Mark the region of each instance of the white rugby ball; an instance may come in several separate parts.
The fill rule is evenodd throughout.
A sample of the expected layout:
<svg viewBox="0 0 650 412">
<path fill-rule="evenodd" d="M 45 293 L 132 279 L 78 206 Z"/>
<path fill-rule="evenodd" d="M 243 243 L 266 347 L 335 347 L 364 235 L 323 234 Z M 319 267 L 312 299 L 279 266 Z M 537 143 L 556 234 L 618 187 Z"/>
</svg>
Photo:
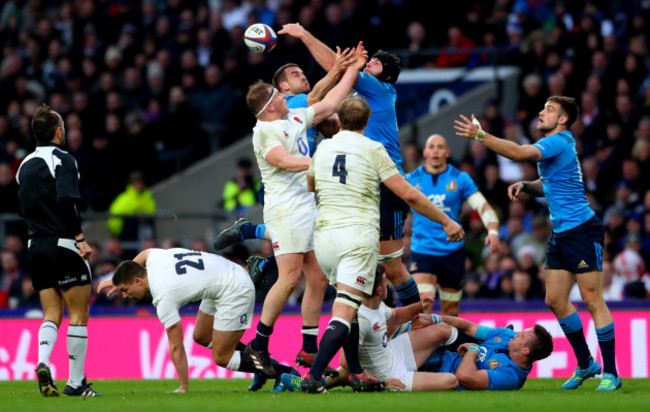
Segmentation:
<svg viewBox="0 0 650 412">
<path fill-rule="evenodd" d="M 277 36 L 273 29 L 267 25 L 260 23 L 256 23 L 247 28 L 244 35 L 244 39 L 247 46 L 250 50 L 256 53 L 268 53 L 277 45 Z"/>
</svg>

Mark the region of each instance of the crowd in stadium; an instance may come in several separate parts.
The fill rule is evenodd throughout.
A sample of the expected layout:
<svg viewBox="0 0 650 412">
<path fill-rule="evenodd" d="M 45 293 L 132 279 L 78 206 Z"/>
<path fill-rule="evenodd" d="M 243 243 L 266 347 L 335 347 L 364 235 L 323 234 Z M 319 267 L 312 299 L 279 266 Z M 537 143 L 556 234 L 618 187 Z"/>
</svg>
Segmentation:
<svg viewBox="0 0 650 412">
<path fill-rule="evenodd" d="M 242 102 L 248 86 L 259 78 L 269 81 L 276 68 L 289 61 L 299 64 L 313 83 L 324 74 L 299 41 L 280 35 L 278 47 L 266 56 L 250 53 L 243 42 L 244 28 L 258 21 L 279 29 L 284 23 L 299 22 L 329 46 L 351 46 L 364 39 L 366 49 L 409 49 L 408 67 L 429 69 L 497 64 L 516 65 L 522 69 L 520 100 L 515 118 L 502 115 L 498 100 L 489 103 L 479 117 L 484 131 L 524 144 L 542 137 L 535 129 L 537 114 L 549 95 L 575 96 L 582 112 L 572 130 L 578 139 L 584 182 L 590 204 L 606 226 L 603 270 L 605 299 L 613 301 L 649 297 L 650 281 L 650 163 L 650 9 L 645 1 L 515 1 L 431 2 L 437 12 L 417 13 L 421 2 L 405 0 L 360 1 L 122 0 L 37 1 L 7 0 L 0 10 L 0 41 L 3 53 L 0 69 L 0 213 L 17 213 L 15 173 L 21 161 L 36 145 L 30 133 L 30 120 L 37 106 L 45 101 L 65 118 L 68 150 L 78 160 L 85 211 L 105 211 L 123 189 L 130 173 L 140 169 L 149 185 L 250 133 L 254 120 Z M 483 246 L 485 230 L 477 213 L 464 213 L 468 257 L 463 299 L 489 298 L 515 300 L 544 299 L 544 253 L 551 230 L 543 198 L 528 198 L 512 204 L 506 196 L 507 185 L 522 180 L 534 180 L 537 173 L 534 163 L 515 163 L 495 155 L 478 142 L 470 142 L 465 153 L 452 153 L 453 164 L 469 173 L 500 216 L 502 249 L 498 254 L 487 254 Z M 21 226 L 9 225 L 1 245 L 0 308 L 39 306 L 27 271 L 25 238 Z M 91 262 L 97 278 L 112 271 L 125 255 L 118 240 L 89 240 L 94 249 Z M 402 148 L 407 173 L 421 164 L 421 147 L 411 143 Z M 179 241 L 152 238 L 142 249 Z M 208 251 L 207 239 L 183 246 Z M 270 247 L 263 242 L 260 254 L 270 254 Z M 96 303 L 116 304 L 101 296 Z M 237 251 L 230 251 L 232 259 L 243 259 Z"/>
</svg>

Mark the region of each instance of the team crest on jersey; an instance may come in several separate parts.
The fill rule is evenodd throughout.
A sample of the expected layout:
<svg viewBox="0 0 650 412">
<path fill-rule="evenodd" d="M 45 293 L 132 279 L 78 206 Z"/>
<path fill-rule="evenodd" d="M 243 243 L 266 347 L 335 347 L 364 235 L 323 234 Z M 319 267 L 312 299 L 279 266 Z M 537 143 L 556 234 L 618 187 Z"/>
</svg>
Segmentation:
<svg viewBox="0 0 650 412">
<path fill-rule="evenodd" d="M 457 191 L 458 189 L 457 185 L 455 181 L 456 180 L 451 180 L 447 183 L 446 188 L 446 189 L 448 192 L 453 191 Z"/>
<path fill-rule="evenodd" d="M 289 138 L 289 134 L 285 131 L 283 131 L 285 138 Z"/>
<path fill-rule="evenodd" d="M 493 359 L 493 360 L 488 361 L 489 369 L 493 370 L 494 369 L 500 366 L 502 366 L 501 365 L 500 361 L 496 360 Z"/>
<path fill-rule="evenodd" d="M 421 186 L 419 183 L 415 185 L 415 187 L 417 190 L 421 190 Z"/>
<path fill-rule="evenodd" d="M 376 322 L 373 326 L 372 328 L 374 332 L 375 331 L 376 331 L 380 329 L 380 326 L 378 322 Z"/>
<path fill-rule="evenodd" d="M 418 267 L 417 266 L 417 262 L 412 262 L 409 269 L 411 271 L 417 271 Z"/>
<path fill-rule="evenodd" d="M 273 250 L 277 250 L 279 249 L 279 245 L 277 241 L 275 242 L 273 242 L 272 245 Z"/>
<path fill-rule="evenodd" d="M 494 340 L 494 342 L 500 342 L 503 340 L 499 337 L 495 337 Z"/>
<path fill-rule="evenodd" d="M 303 120 L 302 120 L 298 117 L 294 117 L 294 120 L 300 124 L 303 124 Z"/>
</svg>

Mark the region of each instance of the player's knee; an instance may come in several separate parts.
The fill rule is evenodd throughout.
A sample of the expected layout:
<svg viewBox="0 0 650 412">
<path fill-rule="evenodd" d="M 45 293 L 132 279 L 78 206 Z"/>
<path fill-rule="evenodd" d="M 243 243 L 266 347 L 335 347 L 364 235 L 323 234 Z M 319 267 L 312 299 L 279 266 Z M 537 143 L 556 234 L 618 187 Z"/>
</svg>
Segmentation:
<svg viewBox="0 0 650 412">
<path fill-rule="evenodd" d="M 560 300 L 557 296 L 547 293 L 546 297 L 545 298 L 545 302 L 548 308 L 552 310 L 555 310 L 559 305 Z"/>
<path fill-rule="evenodd" d="M 199 333 L 198 333 L 196 329 L 195 330 L 193 334 L 193 340 L 198 344 L 204 347 L 208 347 L 211 341 L 211 337 L 206 336 Z"/>
<path fill-rule="evenodd" d="M 213 353 L 213 358 L 216 364 L 221 367 L 227 367 L 232 356 L 232 353 Z"/>
<path fill-rule="evenodd" d="M 594 312 L 599 309 L 599 307 L 603 304 L 604 300 L 603 300 L 602 296 L 594 293 L 589 293 L 582 296 L 584 304 L 590 313 Z"/>
</svg>

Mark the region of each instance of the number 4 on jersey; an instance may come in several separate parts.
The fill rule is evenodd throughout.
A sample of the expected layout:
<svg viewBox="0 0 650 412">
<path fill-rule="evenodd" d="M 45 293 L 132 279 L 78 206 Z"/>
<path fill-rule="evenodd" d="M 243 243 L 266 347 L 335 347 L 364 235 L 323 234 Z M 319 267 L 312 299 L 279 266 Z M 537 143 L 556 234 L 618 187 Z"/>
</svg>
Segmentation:
<svg viewBox="0 0 650 412">
<path fill-rule="evenodd" d="M 332 176 L 339 177 L 339 182 L 346 185 L 346 177 L 348 173 L 346 169 L 346 155 L 337 155 L 334 162 L 332 172 Z"/>
</svg>

